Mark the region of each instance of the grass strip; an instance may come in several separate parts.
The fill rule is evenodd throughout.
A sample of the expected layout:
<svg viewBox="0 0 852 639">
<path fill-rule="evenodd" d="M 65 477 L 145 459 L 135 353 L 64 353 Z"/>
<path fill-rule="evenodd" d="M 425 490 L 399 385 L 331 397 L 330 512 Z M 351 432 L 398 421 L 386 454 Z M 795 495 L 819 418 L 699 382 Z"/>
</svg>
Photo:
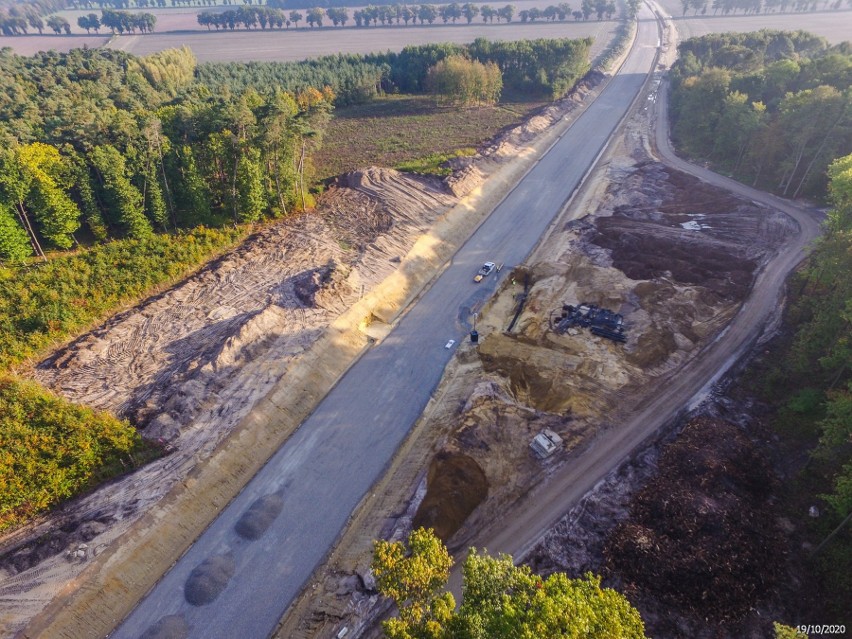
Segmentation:
<svg viewBox="0 0 852 639">
<path fill-rule="evenodd" d="M 104 320 L 118 309 L 179 280 L 244 237 L 247 230 L 230 228 L 220 229 L 197 228 L 191 231 L 170 235 L 159 235 L 143 240 L 117 240 L 76 253 L 55 258 L 45 263 L 36 263 L 29 266 L 0 268 L 0 372 L 39 354 L 49 346 L 67 339 L 96 322 Z"/>
</svg>

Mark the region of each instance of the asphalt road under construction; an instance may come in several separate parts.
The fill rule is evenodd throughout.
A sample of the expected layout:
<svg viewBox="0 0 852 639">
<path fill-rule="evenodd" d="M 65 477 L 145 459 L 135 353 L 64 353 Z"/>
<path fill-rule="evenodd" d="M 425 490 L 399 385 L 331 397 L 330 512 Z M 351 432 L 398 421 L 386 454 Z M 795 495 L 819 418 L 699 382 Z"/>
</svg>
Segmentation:
<svg viewBox="0 0 852 639">
<path fill-rule="evenodd" d="M 136 639 L 167 616 L 177 616 L 190 628 L 189 637 L 201 639 L 264 639 L 272 633 L 282 615 L 334 543 L 355 507 L 381 474 L 432 395 L 455 348 L 444 348 L 449 339 L 465 340 L 469 329 L 464 310 L 474 308 L 490 295 L 513 266 L 523 262 L 599 156 L 652 71 L 659 42 L 658 25 L 649 9 L 642 7 L 634 45 L 621 68 L 598 97 L 525 176 L 452 259 L 443 273 L 406 313 L 385 339 L 365 353 L 279 450 L 110 636 L 119 639 Z M 210 602 L 199 606 L 187 602 L 186 584 L 198 566 L 217 567 L 225 588 Z M 235 525 L 254 503 L 264 498 L 281 510 L 261 538 L 251 541 L 237 534 Z M 506 268 L 477 285 L 471 279 L 484 261 L 504 263 Z"/>
</svg>

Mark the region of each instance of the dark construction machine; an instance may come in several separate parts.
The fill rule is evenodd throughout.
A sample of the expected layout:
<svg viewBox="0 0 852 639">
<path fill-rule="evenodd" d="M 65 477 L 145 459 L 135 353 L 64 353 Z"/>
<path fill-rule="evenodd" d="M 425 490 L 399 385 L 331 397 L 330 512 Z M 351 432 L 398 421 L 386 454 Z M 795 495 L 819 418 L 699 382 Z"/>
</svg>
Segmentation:
<svg viewBox="0 0 852 639">
<path fill-rule="evenodd" d="M 623 316 L 607 309 L 604 309 L 592 304 L 583 303 L 576 306 L 570 305 L 563 305 L 559 318 L 555 321 L 551 314 L 551 327 L 557 334 L 564 334 L 570 327 L 577 327 L 588 328 L 592 334 L 609 339 L 616 342 L 625 343 L 627 339 L 623 320 Z"/>
</svg>

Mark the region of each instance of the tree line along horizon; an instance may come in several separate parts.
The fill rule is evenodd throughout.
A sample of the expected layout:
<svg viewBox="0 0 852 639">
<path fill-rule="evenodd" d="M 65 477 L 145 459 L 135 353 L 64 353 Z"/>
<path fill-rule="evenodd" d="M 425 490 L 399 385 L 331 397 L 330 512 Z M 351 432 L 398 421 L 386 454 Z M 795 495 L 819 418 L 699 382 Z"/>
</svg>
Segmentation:
<svg viewBox="0 0 852 639">
<path fill-rule="evenodd" d="M 579 9 L 573 11 L 567 2 L 540 8 L 535 7 L 518 11 L 516 7 L 510 4 L 497 8 L 487 4 L 464 3 L 434 4 L 371 4 L 352 13 L 351 19 L 356 27 L 382 26 L 426 24 L 432 25 L 440 18 L 443 24 L 454 23 L 462 19 L 469 25 L 479 16 L 484 24 L 493 24 L 494 20 L 509 23 L 516 17 L 523 23 L 530 23 L 542 19 L 550 22 L 564 21 L 571 17 L 575 20 L 587 20 L 594 14 L 599 20 L 612 18 L 616 11 L 615 0 L 582 0 Z M 265 7 L 251 6 L 217 12 L 206 11 L 198 13 L 197 20 L 199 24 L 208 28 L 235 30 L 241 26 L 245 29 L 288 28 L 292 25 L 297 27 L 303 19 L 311 28 L 322 27 L 324 18 L 329 19 L 334 27 L 344 27 L 351 20 L 348 7 L 309 8 L 305 14 L 293 9 L 287 13 L 272 0 Z"/>
<path fill-rule="evenodd" d="M 45 16 L 64 10 L 109 9 L 117 10 L 167 8 L 204 7 L 241 5 L 274 7 L 282 10 L 319 8 L 323 9 L 342 7 L 353 4 L 344 0 L 240 0 L 31 0 L 25 4 L 15 0 L 0 0 L 0 18 L 34 15 Z M 720 12 L 724 15 L 740 12 L 745 15 L 781 12 L 813 12 L 823 10 L 836 10 L 852 6 L 852 0 L 680 0 L 683 16 L 690 11 L 695 15 L 706 15 L 711 8 L 715 16 Z M 396 0 L 376 0 L 370 4 L 400 6 L 406 5 Z M 455 0 L 435 0 L 434 5 L 451 4 Z"/>
<path fill-rule="evenodd" d="M 485 3 L 459 3 L 448 0 L 425 4 L 400 3 L 394 0 L 378 0 L 354 12 L 351 17 L 355 27 L 400 25 L 433 24 L 439 17 L 445 25 L 463 19 L 470 25 L 478 15 L 484 24 L 511 22 L 516 14 L 522 23 L 533 23 L 541 19 L 546 21 L 587 20 L 594 14 L 599 20 L 612 18 L 616 11 L 615 0 L 582 0 L 578 8 L 572 10 L 568 2 L 520 10 L 510 4 L 497 8 Z M 8 3 L 8 9 L 0 2 L 0 33 L 7 36 L 26 35 L 30 27 L 42 34 L 47 27 L 55 34 L 71 34 L 71 24 L 66 17 L 54 13 L 63 9 L 100 8 L 102 16 L 92 13 L 77 18 L 77 25 L 89 35 L 93 29 L 98 34 L 101 26 L 109 28 L 113 34 L 155 32 L 156 16 L 147 12 L 129 13 L 128 8 L 160 8 L 186 6 L 234 6 L 237 0 L 225 0 L 220 4 L 213 0 L 103 0 L 95 2 L 75 2 L 63 0 L 37 0 L 24 5 Z M 322 28 L 325 17 L 335 26 L 344 27 L 350 19 L 349 10 L 343 0 L 266 0 L 243 0 L 243 5 L 235 9 L 198 12 L 197 24 L 218 30 L 257 29 L 263 30 L 296 27 L 303 19 L 310 28 Z M 693 0 L 681 0 L 683 17 L 691 11 L 693 16 L 721 15 L 751 15 L 794 12 L 798 13 L 852 8 L 852 0 L 823 0 L 822 6 L 813 0 Z"/>
<path fill-rule="evenodd" d="M 469 24 L 480 15 L 483 24 L 493 24 L 495 19 L 499 22 L 510 23 L 516 17 L 523 23 L 533 23 L 540 19 L 546 21 L 587 20 L 594 14 L 598 20 L 611 19 L 616 11 L 615 0 L 581 0 L 580 8 L 572 11 L 568 2 L 551 5 L 541 9 L 536 7 L 519 11 L 511 4 L 496 8 L 488 4 L 460 3 L 438 4 L 371 4 L 354 11 L 351 16 L 354 27 L 406 25 L 433 25 L 438 18 L 445 24 L 454 24 L 463 19 Z M 266 6 L 247 5 L 220 11 L 199 11 L 196 22 L 208 30 L 271 29 L 300 28 L 299 23 L 303 21 L 311 28 L 322 28 L 324 19 L 328 19 L 334 27 L 345 27 L 350 20 L 349 8 L 345 7 L 309 7 L 304 14 L 296 9 L 288 11 L 276 6 L 274 0 Z M 109 29 L 112 34 L 154 33 L 157 17 L 147 12 L 133 13 L 123 10 L 101 8 L 101 16 L 93 13 L 77 17 L 76 24 L 88 34 L 99 33 L 102 27 Z M 42 35 L 46 27 L 57 35 L 71 35 L 71 24 L 66 17 L 54 14 L 45 20 L 33 10 L 4 16 L 0 13 L 0 34 L 7 36 L 27 35 L 30 28 Z"/>
</svg>

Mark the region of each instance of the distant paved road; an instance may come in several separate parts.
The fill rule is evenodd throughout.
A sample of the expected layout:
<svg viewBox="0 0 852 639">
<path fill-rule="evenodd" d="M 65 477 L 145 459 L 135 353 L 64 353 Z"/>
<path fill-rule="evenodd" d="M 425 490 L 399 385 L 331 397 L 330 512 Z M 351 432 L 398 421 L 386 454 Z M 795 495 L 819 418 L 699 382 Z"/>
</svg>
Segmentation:
<svg viewBox="0 0 852 639">
<path fill-rule="evenodd" d="M 507 264 L 499 277 L 505 277 L 514 265 L 523 261 L 590 167 L 640 89 L 652 65 L 657 44 L 657 29 L 648 12 L 643 11 L 636 44 L 619 74 L 551 150 L 520 183 L 457 254 L 451 264 L 383 342 L 363 355 L 306 421 L 111 636 L 120 639 L 135 639 L 164 616 L 178 615 L 191 627 L 190 637 L 209 639 L 259 639 L 269 636 L 284 611 L 333 544 L 357 503 L 382 473 L 397 448 L 423 410 L 454 350 L 443 347 L 449 338 L 461 341 L 467 334 L 465 311 L 492 294 L 499 280 L 494 275 L 478 286 L 471 279 L 480 264 L 487 259 Z M 214 602 L 202 607 L 188 604 L 183 590 L 191 571 L 208 558 L 218 555 L 228 556 L 236 568 L 226 587 Z M 277 492 L 283 501 L 283 510 L 263 537 L 252 543 L 235 534 L 235 523 L 257 499 Z"/>
</svg>

